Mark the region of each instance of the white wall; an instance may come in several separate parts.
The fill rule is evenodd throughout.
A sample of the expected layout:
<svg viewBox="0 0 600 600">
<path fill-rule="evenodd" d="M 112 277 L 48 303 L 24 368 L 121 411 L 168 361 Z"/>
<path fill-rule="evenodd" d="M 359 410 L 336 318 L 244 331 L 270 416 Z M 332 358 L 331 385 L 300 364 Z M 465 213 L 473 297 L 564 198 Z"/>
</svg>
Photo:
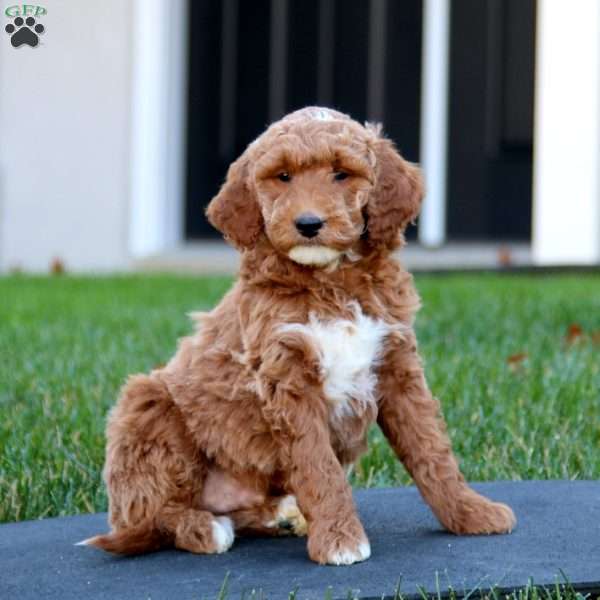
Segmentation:
<svg viewBox="0 0 600 600">
<path fill-rule="evenodd" d="M 3 15 L 0 48 L 0 269 L 20 268 L 45 271 L 53 257 L 58 257 L 71 269 L 107 270 L 125 268 L 128 263 L 128 214 L 132 31 L 133 13 L 130 2 L 119 0 L 47 0 L 40 2 L 49 12 L 39 19 L 47 29 L 38 47 L 12 47 L 3 29 L 8 20 Z"/>
<path fill-rule="evenodd" d="M 572 3 L 561 0 L 538 0 L 537 45 L 536 108 L 534 153 L 533 258 L 537 264 L 600 264 L 600 2 L 596 0 L 578 0 Z"/>
</svg>

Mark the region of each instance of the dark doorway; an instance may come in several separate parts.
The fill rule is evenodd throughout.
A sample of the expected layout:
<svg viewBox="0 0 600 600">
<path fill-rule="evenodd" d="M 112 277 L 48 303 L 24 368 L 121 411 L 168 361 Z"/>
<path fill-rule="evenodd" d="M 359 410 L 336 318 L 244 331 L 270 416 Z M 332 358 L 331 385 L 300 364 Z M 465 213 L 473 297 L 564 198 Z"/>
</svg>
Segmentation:
<svg viewBox="0 0 600 600">
<path fill-rule="evenodd" d="M 269 123 L 294 109 L 316 104 L 334 107 L 361 121 L 368 119 L 383 121 L 387 135 L 396 141 L 401 152 L 410 160 L 418 161 L 419 141 L 422 0 L 260 0 L 190 0 L 189 41 L 189 94 L 188 107 L 186 234 L 188 239 L 213 237 L 216 233 L 204 218 L 204 208 L 218 189 L 228 166 Z"/>
<path fill-rule="evenodd" d="M 535 46 L 535 0 L 452 0 L 451 28 L 447 230 L 449 239 L 460 240 L 491 239 L 529 240 L 531 231 L 533 119 Z"/>
</svg>

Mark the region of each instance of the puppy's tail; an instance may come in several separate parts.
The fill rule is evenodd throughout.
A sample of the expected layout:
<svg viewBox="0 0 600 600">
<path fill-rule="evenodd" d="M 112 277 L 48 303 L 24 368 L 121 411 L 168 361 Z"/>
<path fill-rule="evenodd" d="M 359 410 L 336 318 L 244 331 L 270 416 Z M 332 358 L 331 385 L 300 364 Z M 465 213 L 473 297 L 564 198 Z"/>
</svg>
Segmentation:
<svg viewBox="0 0 600 600">
<path fill-rule="evenodd" d="M 168 545 L 171 545 L 173 541 L 172 537 L 165 532 L 160 530 L 152 521 L 146 521 L 137 525 L 113 531 L 107 534 L 92 537 L 77 543 L 76 545 L 80 545 L 93 546 L 115 554 L 124 555 L 136 555 L 156 551 Z"/>
</svg>

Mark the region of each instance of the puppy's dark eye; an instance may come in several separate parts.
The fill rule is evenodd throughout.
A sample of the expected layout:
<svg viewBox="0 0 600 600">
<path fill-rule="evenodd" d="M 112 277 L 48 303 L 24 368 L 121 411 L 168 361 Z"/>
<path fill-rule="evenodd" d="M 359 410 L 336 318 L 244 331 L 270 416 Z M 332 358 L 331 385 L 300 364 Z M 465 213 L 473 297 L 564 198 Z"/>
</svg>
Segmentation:
<svg viewBox="0 0 600 600">
<path fill-rule="evenodd" d="M 286 183 L 291 181 L 291 175 L 287 172 L 282 172 L 277 175 L 277 177 L 278 179 L 283 182 L 287 182 Z"/>
<path fill-rule="evenodd" d="M 338 171 L 334 173 L 334 180 L 338 181 L 342 181 L 348 178 L 348 173 L 342 171 Z"/>
</svg>

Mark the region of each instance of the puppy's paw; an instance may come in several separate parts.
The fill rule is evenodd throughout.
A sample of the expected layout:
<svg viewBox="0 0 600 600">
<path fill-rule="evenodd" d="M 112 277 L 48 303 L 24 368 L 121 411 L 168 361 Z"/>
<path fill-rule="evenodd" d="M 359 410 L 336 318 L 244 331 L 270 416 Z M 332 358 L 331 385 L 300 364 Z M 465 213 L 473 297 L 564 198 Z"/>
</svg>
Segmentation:
<svg viewBox="0 0 600 600">
<path fill-rule="evenodd" d="M 282 531 L 284 535 L 288 533 L 301 537 L 307 535 L 307 524 L 305 519 L 298 507 L 295 496 L 291 495 L 287 495 L 281 499 L 278 505 L 274 521 L 269 524 L 270 527 L 276 527 Z"/>
<path fill-rule="evenodd" d="M 309 532 L 308 551 L 311 559 L 321 564 L 338 565 L 349 565 L 369 559 L 371 552 L 370 544 L 359 521 L 346 524 L 325 530 L 315 527 Z"/>
<path fill-rule="evenodd" d="M 223 553 L 230 549 L 233 543 L 235 535 L 234 533 L 233 524 L 230 518 L 223 516 L 215 517 L 212 523 L 212 531 L 213 541 L 215 549 L 214 553 Z"/>
<path fill-rule="evenodd" d="M 342 565 L 348 565 L 364 561 L 370 557 L 371 553 L 370 543 L 366 540 L 357 545 L 353 545 L 345 548 L 341 547 L 336 550 L 330 552 L 327 557 L 327 564 L 339 566 Z"/>
<path fill-rule="evenodd" d="M 174 544 L 176 548 L 198 554 L 206 554 L 223 553 L 230 548 L 234 540 L 234 531 L 233 524 L 230 518 L 223 516 L 216 517 L 205 511 L 190 510 L 181 516 L 176 528 Z"/>
<path fill-rule="evenodd" d="M 509 533 L 516 527 L 516 518 L 511 508 L 505 504 L 491 501 L 484 497 L 474 493 L 467 501 L 460 504 L 451 527 L 447 527 L 454 533 L 465 535 L 492 534 L 504 534 Z"/>
</svg>

